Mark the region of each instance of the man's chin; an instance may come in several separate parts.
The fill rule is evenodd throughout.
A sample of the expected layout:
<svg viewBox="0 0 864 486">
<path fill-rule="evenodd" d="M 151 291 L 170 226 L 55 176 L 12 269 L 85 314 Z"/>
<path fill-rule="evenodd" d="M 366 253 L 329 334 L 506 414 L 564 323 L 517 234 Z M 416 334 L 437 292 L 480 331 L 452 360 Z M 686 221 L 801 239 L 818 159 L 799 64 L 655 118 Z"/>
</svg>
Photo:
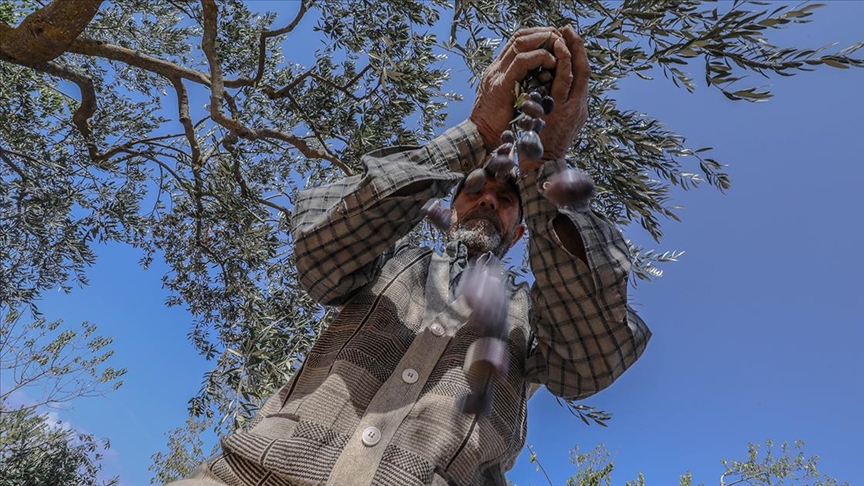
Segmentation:
<svg viewBox="0 0 864 486">
<path fill-rule="evenodd" d="M 470 256 L 476 256 L 484 253 L 491 252 L 497 254 L 500 249 L 502 240 L 502 236 L 495 226 L 495 225 L 488 221 L 480 219 L 476 219 L 458 225 L 450 232 L 451 239 L 456 239 L 461 241 L 466 247 Z"/>
</svg>

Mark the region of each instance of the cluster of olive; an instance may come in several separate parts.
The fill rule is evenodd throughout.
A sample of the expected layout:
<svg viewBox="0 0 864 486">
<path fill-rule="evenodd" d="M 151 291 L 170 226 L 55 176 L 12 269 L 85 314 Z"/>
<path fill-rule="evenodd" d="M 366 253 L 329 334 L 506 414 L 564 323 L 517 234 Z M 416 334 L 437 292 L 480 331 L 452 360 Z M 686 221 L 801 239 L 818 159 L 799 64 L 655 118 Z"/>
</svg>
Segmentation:
<svg viewBox="0 0 864 486">
<path fill-rule="evenodd" d="M 554 108 L 554 100 L 549 95 L 553 72 L 541 69 L 529 75 L 520 85 L 520 91 L 515 102 L 516 116 L 511 122 L 511 129 L 503 132 L 500 137 L 501 145 L 496 148 L 483 167 L 474 170 L 466 178 L 465 189 L 470 192 L 477 192 L 483 187 L 488 176 L 494 177 L 502 181 L 509 177 L 517 178 L 518 159 L 537 160 L 543 156 L 543 147 L 539 134 L 545 127 L 545 121 L 540 117 L 550 114 Z"/>
<path fill-rule="evenodd" d="M 508 371 L 509 357 L 507 340 L 508 324 L 508 303 L 505 278 L 503 274 L 500 260 L 490 254 L 475 261 L 465 270 L 460 285 L 460 291 L 472 311 L 472 317 L 481 331 L 481 336 L 468 347 L 463 368 L 473 392 L 461 398 L 459 406 L 464 413 L 475 414 L 485 413 L 490 407 L 492 399 L 492 379 L 496 376 L 506 376 Z"/>
<path fill-rule="evenodd" d="M 460 408 L 464 413 L 484 414 L 491 405 L 492 395 L 491 389 L 493 377 L 507 375 L 509 353 L 507 347 L 507 317 L 508 307 L 506 285 L 501 270 L 501 261 L 488 254 L 481 262 L 473 261 L 466 270 L 459 289 L 472 311 L 472 317 L 481 330 L 481 336 L 469 347 L 463 367 L 473 392 L 461 398 Z M 539 160 L 545 152 L 539 135 L 547 123 L 540 117 L 553 113 L 555 102 L 549 95 L 554 72 L 541 69 L 529 75 L 521 84 L 515 106 L 517 115 L 511 122 L 511 129 L 501 133 L 501 143 L 482 167 L 471 172 L 465 180 L 464 189 L 472 194 L 481 190 L 490 176 L 500 181 L 518 177 L 518 159 Z M 588 176 L 578 170 L 566 169 L 552 176 L 543 186 L 543 193 L 547 200 L 560 207 L 586 201 L 594 194 L 594 183 Z M 442 207 L 440 199 L 432 199 L 423 206 L 422 212 L 439 230 L 448 231 L 452 221 L 452 210 Z"/>
</svg>

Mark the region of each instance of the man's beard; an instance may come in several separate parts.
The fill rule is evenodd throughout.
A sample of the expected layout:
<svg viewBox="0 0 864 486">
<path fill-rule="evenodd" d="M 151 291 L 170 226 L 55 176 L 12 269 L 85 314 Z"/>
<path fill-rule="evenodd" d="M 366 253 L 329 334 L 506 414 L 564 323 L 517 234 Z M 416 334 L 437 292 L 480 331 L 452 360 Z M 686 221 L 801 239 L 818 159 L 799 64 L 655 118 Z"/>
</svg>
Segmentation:
<svg viewBox="0 0 864 486">
<path fill-rule="evenodd" d="M 450 230 L 449 235 L 451 240 L 459 240 L 466 246 L 469 258 L 471 258 L 490 252 L 500 258 L 504 257 L 510 246 L 511 241 L 514 235 L 515 228 L 505 234 L 497 219 L 497 215 L 494 210 L 486 208 L 479 208 L 466 215 L 465 219 L 459 219 Z"/>
</svg>

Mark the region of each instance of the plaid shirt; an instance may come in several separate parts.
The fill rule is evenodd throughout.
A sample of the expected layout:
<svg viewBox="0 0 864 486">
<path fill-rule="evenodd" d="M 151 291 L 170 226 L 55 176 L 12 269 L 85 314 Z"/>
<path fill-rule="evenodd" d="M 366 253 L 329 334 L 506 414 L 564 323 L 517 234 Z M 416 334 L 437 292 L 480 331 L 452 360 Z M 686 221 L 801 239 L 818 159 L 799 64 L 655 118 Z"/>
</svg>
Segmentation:
<svg viewBox="0 0 864 486">
<path fill-rule="evenodd" d="M 523 208 L 530 235 L 528 251 L 535 282 L 531 287 L 509 280 L 509 374 L 494 380 L 492 409 L 485 415 L 468 415 L 457 410 L 456 401 L 471 390 L 462 368 L 467 348 L 481 335 L 463 298 L 451 299 L 449 270 L 458 257 L 406 244 L 402 239 L 422 218 L 421 206 L 432 197 L 444 197 L 462 176 L 483 162 L 482 142 L 474 125 L 465 121 L 424 146 L 387 148 L 365 156 L 366 173 L 302 192 L 295 206 L 294 225 L 295 253 L 302 285 L 320 302 L 344 307 L 320 338 L 293 379 L 265 403 L 248 430 L 222 438 L 223 454 L 204 466 L 188 484 L 211 484 L 207 480 L 233 484 L 314 485 L 501 485 L 525 443 L 527 400 L 539 384 L 561 398 L 580 399 L 607 387 L 640 357 L 650 337 L 650 330 L 626 303 L 627 282 L 631 265 L 627 246 L 620 232 L 601 215 L 586 207 L 559 209 L 541 197 L 544 180 L 567 165 L 564 161 L 552 162 L 519 180 Z M 582 237 L 588 265 L 564 249 L 551 224 L 559 214 L 568 218 Z M 417 182 L 423 188 L 411 195 L 393 194 Z"/>
</svg>

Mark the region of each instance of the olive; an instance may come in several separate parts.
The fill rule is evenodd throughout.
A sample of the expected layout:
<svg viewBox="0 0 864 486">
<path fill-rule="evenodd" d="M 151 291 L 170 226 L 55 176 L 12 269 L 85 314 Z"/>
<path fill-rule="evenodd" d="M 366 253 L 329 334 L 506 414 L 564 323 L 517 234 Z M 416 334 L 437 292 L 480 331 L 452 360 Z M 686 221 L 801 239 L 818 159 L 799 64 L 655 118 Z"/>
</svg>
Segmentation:
<svg viewBox="0 0 864 486">
<path fill-rule="evenodd" d="M 485 384 L 481 390 L 464 396 L 460 398 L 457 405 L 460 410 L 464 413 L 472 415 L 481 415 L 486 413 L 492 406 L 492 394 L 489 388 L 490 384 Z"/>
<path fill-rule="evenodd" d="M 561 207 L 586 203 L 593 196 L 595 189 L 595 185 L 592 179 L 586 174 L 580 171 L 572 169 L 566 169 L 552 176 L 547 183 L 544 184 L 544 197 L 557 206 Z"/>
<path fill-rule="evenodd" d="M 513 146 L 512 142 L 506 142 L 508 143 L 504 143 L 497 148 L 496 151 L 497 154 L 505 155 L 509 153 Z"/>
<path fill-rule="evenodd" d="M 514 133 L 510 130 L 505 130 L 501 135 L 499 140 L 503 143 L 511 143 L 515 141 L 515 137 Z"/>
<path fill-rule="evenodd" d="M 540 133 L 545 129 L 546 123 L 543 119 L 534 119 L 533 128 L 532 126 L 533 131 L 539 134 Z"/>
<path fill-rule="evenodd" d="M 541 83 L 549 83 L 553 78 L 551 72 L 547 71 L 541 71 L 537 76 L 537 80 Z"/>
<path fill-rule="evenodd" d="M 514 165 L 513 160 L 507 155 L 496 154 L 490 159 L 486 166 L 486 170 L 499 177 L 499 174 L 509 172 Z"/>
<path fill-rule="evenodd" d="M 451 225 L 452 217 L 452 212 L 448 209 L 440 206 L 440 199 L 433 199 L 424 204 L 421 211 L 440 231 L 447 231 Z"/>
<path fill-rule="evenodd" d="M 508 170 L 500 171 L 495 174 L 496 180 L 500 182 L 505 182 L 509 179 L 518 180 L 518 174 L 516 170 L 516 166 L 514 162 Z"/>
<path fill-rule="evenodd" d="M 516 123 L 517 127 L 524 131 L 532 130 L 534 123 L 534 118 L 527 115 L 523 114 L 516 119 Z"/>
<path fill-rule="evenodd" d="M 524 101 L 520 107 L 521 112 L 533 118 L 538 118 L 544 114 L 544 109 L 542 105 L 529 99 Z"/>
<path fill-rule="evenodd" d="M 541 158 L 543 154 L 543 147 L 539 135 L 533 131 L 527 131 L 522 133 L 517 145 L 517 149 L 520 159 L 537 160 Z"/>
<path fill-rule="evenodd" d="M 554 109 L 555 104 L 554 99 L 549 96 L 544 96 L 542 99 L 542 109 L 546 115 L 551 114 Z"/>
<path fill-rule="evenodd" d="M 466 177 L 464 185 L 464 189 L 471 193 L 476 193 L 485 185 L 486 181 L 486 171 L 482 168 L 478 168 L 473 171 Z"/>
<path fill-rule="evenodd" d="M 484 327 L 483 332 L 484 336 L 500 337 L 502 328 L 506 327 L 507 301 L 505 282 L 499 265 L 492 261 L 485 264 L 473 264 L 469 266 L 462 278 L 460 285 L 466 301 L 471 309 L 473 318 Z"/>
<path fill-rule="evenodd" d="M 542 103 L 543 96 L 535 91 L 529 94 L 529 98 L 536 103 Z"/>
</svg>

